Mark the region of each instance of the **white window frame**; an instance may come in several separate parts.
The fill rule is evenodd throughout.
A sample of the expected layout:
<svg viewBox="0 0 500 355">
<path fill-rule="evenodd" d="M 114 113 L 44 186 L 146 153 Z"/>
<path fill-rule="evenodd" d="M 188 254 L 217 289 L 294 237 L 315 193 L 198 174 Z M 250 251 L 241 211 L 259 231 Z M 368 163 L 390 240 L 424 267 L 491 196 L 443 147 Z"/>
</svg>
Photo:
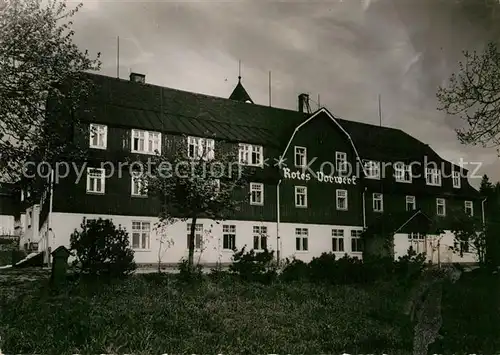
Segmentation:
<svg viewBox="0 0 500 355">
<path fill-rule="evenodd" d="M 458 171 L 454 171 L 453 170 L 452 175 L 453 188 L 461 188 L 461 179 L 460 172 Z"/>
<path fill-rule="evenodd" d="M 465 213 L 472 217 L 473 215 L 474 217 L 474 210 L 473 201 L 464 201 L 464 207 Z M 468 213 L 468 210 L 470 210 L 470 213 Z"/>
<path fill-rule="evenodd" d="M 131 245 L 133 250 L 146 251 L 150 250 L 151 236 L 151 221 L 132 221 Z M 139 240 L 138 241 L 138 245 L 134 244 L 134 236 L 138 236 Z"/>
<path fill-rule="evenodd" d="M 253 250 L 261 250 L 268 249 L 268 241 L 267 226 L 253 226 Z"/>
<path fill-rule="evenodd" d="M 361 237 L 361 235 L 363 231 L 362 229 L 352 229 L 350 233 L 351 235 L 351 252 L 354 253 L 362 253 L 363 249 L 363 241 Z M 357 247 L 352 247 L 355 245 Z"/>
<path fill-rule="evenodd" d="M 103 149 L 103 150 L 107 149 L 107 126 L 102 124 L 97 124 L 91 123 L 89 126 L 89 147 L 93 149 Z"/>
<path fill-rule="evenodd" d="M 374 193 L 372 194 L 373 206 L 373 211 L 376 212 L 383 212 L 384 208 L 383 195 L 382 193 Z M 378 202 L 380 202 L 380 209 L 378 208 L 377 203 Z"/>
<path fill-rule="evenodd" d="M 203 224 L 196 223 L 195 227 L 195 231 L 194 240 L 195 238 L 194 249 L 195 251 L 199 251 L 204 248 L 203 247 L 204 241 L 203 242 L 204 229 Z M 189 245 L 191 229 L 191 223 L 187 223 L 187 248 L 189 251 Z"/>
<path fill-rule="evenodd" d="M 348 191 L 344 189 L 337 189 L 336 192 L 336 208 L 337 210 L 346 211 L 348 210 Z M 342 201 L 343 198 L 345 201 L 345 205 L 343 208 L 340 206 L 340 202 Z"/>
<path fill-rule="evenodd" d="M 441 216 L 446 216 L 446 200 L 443 198 L 436 198 L 436 215 Z M 440 209 L 440 206 L 444 207 L 443 208 L 443 213 L 439 213 Z"/>
<path fill-rule="evenodd" d="M 263 167 L 263 147 L 259 145 L 255 145 L 244 143 L 239 143 L 239 163 L 242 165 L 259 167 Z"/>
<path fill-rule="evenodd" d="M 131 129 L 131 152 L 139 154 L 146 154 L 150 155 L 155 154 L 155 150 L 158 150 L 158 154 L 161 154 L 162 148 L 162 144 L 161 133 L 156 131 L 151 131 L 136 129 Z M 134 146 L 134 141 L 136 138 L 142 140 L 143 145 L 143 149 L 139 149 L 140 145 L 138 142 L 138 147 L 136 150 Z"/>
<path fill-rule="evenodd" d="M 415 196 L 407 195 L 405 198 L 405 210 L 408 211 L 412 211 L 416 210 L 416 198 Z M 409 204 L 413 205 L 411 209 L 408 209 Z"/>
<path fill-rule="evenodd" d="M 146 181 L 142 179 L 138 179 L 141 175 L 141 173 L 132 171 L 131 174 L 131 196 L 138 197 L 147 197 L 147 187 L 143 189 L 142 190 L 143 185 L 147 185 Z"/>
<path fill-rule="evenodd" d="M 441 170 L 436 168 L 425 168 L 426 176 L 426 184 L 429 186 L 441 186 L 442 182 Z"/>
<path fill-rule="evenodd" d="M 380 162 L 371 160 L 365 160 L 364 163 L 364 167 L 366 174 L 366 178 L 379 180 L 381 177 L 380 170 L 380 166 L 381 166 Z"/>
<path fill-rule="evenodd" d="M 250 185 L 250 204 L 253 205 L 263 206 L 264 204 L 264 185 L 263 183 L 259 183 L 251 182 Z M 260 196 L 260 202 L 258 198 L 258 197 Z"/>
<path fill-rule="evenodd" d="M 306 167 L 307 165 L 307 148 L 302 146 L 295 146 L 294 149 L 294 159 L 295 167 Z"/>
<path fill-rule="evenodd" d="M 87 193 L 98 194 L 104 194 L 105 192 L 105 169 L 101 168 L 87 168 L 87 182 L 86 187 L 87 185 L 86 191 Z M 101 185 L 101 189 L 99 192 L 97 189 L 97 181 L 99 181 L 100 179 Z M 97 172 L 98 172 L 100 176 L 96 176 Z"/>
<path fill-rule="evenodd" d="M 210 138 L 206 138 L 191 136 L 187 137 L 187 156 L 191 159 L 213 160 L 215 157 L 215 140 Z M 193 147 L 193 150 L 190 148 Z"/>
<path fill-rule="evenodd" d="M 307 228 L 295 228 L 296 246 L 295 244 L 296 250 L 296 252 L 308 252 L 309 250 L 308 245 L 309 247 L 308 238 L 309 234 Z"/>
<path fill-rule="evenodd" d="M 408 240 L 410 245 L 416 253 L 422 253 L 427 252 L 427 246 L 426 237 L 424 234 L 418 233 L 409 233 L 408 236 Z"/>
<path fill-rule="evenodd" d="M 345 251 L 345 247 L 344 230 L 342 229 L 332 229 L 332 252 L 343 252 Z"/>
<path fill-rule="evenodd" d="M 305 186 L 295 186 L 295 195 L 294 193 L 295 199 L 295 207 L 303 208 L 307 208 L 308 204 L 307 191 L 307 187 Z M 301 200 L 300 202 L 298 198 L 300 196 L 304 197 L 303 198 L 302 202 Z M 298 203 L 301 202 L 303 203 Z"/>
<path fill-rule="evenodd" d="M 236 247 L 236 226 L 234 225 L 223 225 L 223 234 L 222 245 L 222 249 L 226 251 L 232 251 L 237 248 Z M 227 243 L 229 247 L 224 247 Z"/>
<path fill-rule="evenodd" d="M 412 176 L 411 165 L 405 164 L 401 162 L 398 162 L 394 164 L 394 175 L 396 182 L 407 183 L 411 183 L 412 181 Z"/>
<path fill-rule="evenodd" d="M 348 166 L 347 153 L 337 151 L 335 155 L 335 164 L 336 172 L 340 175 L 348 172 Z"/>
</svg>

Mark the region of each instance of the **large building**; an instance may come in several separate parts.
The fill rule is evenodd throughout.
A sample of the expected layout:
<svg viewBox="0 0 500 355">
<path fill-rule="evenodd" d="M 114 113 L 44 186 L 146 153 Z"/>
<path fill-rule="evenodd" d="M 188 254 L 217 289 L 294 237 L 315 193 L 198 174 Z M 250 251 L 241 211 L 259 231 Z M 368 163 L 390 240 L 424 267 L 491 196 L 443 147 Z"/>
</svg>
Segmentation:
<svg viewBox="0 0 500 355">
<path fill-rule="evenodd" d="M 188 254 L 187 241 L 189 222 L 176 222 L 160 234 L 154 227 L 157 220 L 159 204 L 154 198 L 141 195 L 126 165 L 110 174 L 110 164 L 102 168 L 100 163 L 106 161 L 116 166 L 130 159 L 144 159 L 156 149 L 167 151 L 174 136 L 189 135 L 186 148 L 194 151 L 200 146 L 214 146 L 213 140 L 223 140 L 239 146 L 241 163 L 252 166 L 256 172 L 247 186 L 248 200 L 230 219 L 218 223 L 205 219 L 198 220 L 195 259 L 203 263 L 230 262 L 233 247 L 278 250 L 281 258 L 292 257 L 308 261 L 324 252 L 334 252 L 340 257 L 346 254 L 361 257 L 363 245 L 360 232 L 372 225 L 391 225 L 395 233 L 395 257 L 405 254 L 410 245 L 428 253 L 428 259 L 452 262 L 473 262 L 475 256 L 466 249 L 462 257 L 451 252 L 449 247 L 454 245 L 454 235 L 446 228 L 447 218 L 457 209 L 480 217 L 483 208 L 478 191 L 468 183 L 466 170 L 439 157 L 431 147 L 398 129 L 372 125 L 338 118 L 324 107 L 310 113 L 307 94 L 299 94 L 297 111 L 255 104 L 239 80 L 229 99 L 209 96 L 146 84 L 144 76 L 132 73 L 129 81 L 89 73 L 96 86 L 95 92 L 80 113 L 90 129 L 86 137 L 75 137 L 88 143 L 90 154 L 86 165 L 79 166 L 53 185 L 52 191 L 43 195 L 39 204 L 22 204 L 23 234 L 21 246 L 36 242 L 40 251 L 53 250 L 60 245 L 69 246 L 70 234 L 86 219 L 107 218 L 127 229 L 137 264 L 156 264 L 160 254 L 163 263 L 176 263 Z M 425 219 L 443 221 L 444 234 L 421 237 L 413 227 L 422 222 L 422 215 Z M 160 243 L 161 235 L 175 244 Z"/>
</svg>

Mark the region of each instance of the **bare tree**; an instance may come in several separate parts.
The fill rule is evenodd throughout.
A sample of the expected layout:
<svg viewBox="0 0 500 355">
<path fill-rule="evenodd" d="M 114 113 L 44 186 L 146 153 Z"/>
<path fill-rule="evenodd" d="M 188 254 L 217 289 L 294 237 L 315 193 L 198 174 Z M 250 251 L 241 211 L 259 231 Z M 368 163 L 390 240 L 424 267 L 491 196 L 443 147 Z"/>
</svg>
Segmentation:
<svg viewBox="0 0 500 355">
<path fill-rule="evenodd" d="M 66 1 L 52 0 L 47 1 L 39 0 L 10 0 L 0 13 L 0 176 L 12 180 L 17 180 L 20 176 L 20 169 L 28 159 L 42 159 L 50 162 L 57 160 L 59 156 L 76 152 L 73 139 L 69 139 L 79 128 L 79 116 L 75 114 L 81 102 L 86 99 L 91 89 L 91 84 L 83 72 L 100 69 L 99 53 L 96 58 L 90 58 L 87 51 L 82 52 L 73 42 L 72 18 L 83 4 L 67 10 Z"/>
<path fill-rule="evenodd" d="M 439 110 L 442 110 L 451 115 L 457 115 L 467 123 L 467 128 L 456 129 L 458 138 L 462 144 L 481 144 L 485 147 L 496 147 L 500 145 L 500 51 L 495 43 L 489 43 L 483 53 L 479 54 L 475 51 L 464 51 L 464 60 L 459 63 L 459 69 L 457 73 L 452 74 L 447 87 L 439 87 L 437 97 L 440 104 Z"/>
</svg>

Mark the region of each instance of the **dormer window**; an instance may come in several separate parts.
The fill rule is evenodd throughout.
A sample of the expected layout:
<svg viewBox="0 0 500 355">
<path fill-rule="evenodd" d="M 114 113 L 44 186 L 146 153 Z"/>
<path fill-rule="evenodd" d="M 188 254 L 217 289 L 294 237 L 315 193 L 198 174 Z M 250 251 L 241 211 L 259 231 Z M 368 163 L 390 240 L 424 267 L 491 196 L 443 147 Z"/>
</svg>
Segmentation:
<svg viewBox="0 0 500 355">
<path fill-rule="evenodd" d="M 432 186 L 441 186 L 441 172 L 439 169 L 435 168 L 426 168 L 426 181 L 427 185 Z"/>
<path fill-rule="evenodd" d="M 107 145 L 107 127 L 106 125 L 96 124 L 90 124 L 89 141 L 89 147 L 95 149 L 106 149 Z"/>
<path fill-rule="evenodd" d="M 411 183 L 412 180 L 411 165 L 407 165 L 401 162 L 399 162 L 394 165 L 394 176 L 396 181 L 399 182 Z"/>
<path fill-rule="evenodd" d="M 243 165 L 251 166 L 255 166 L 262 167 L 263 165 L 263 147 L 258 145 L 254 145 L 241 143 L 239 145 L 239 163 Z"/>
<path fill-rule="evenodd" d="M 297 167 L 303 167 L 307 166 L 307 150 L 305 147 L 295 146 L 295 155 L 294 153 L 295 165 Z"/>
<path fill-rule="evenodd" d="M 461 181 L 460 172 L 456 171 L 453 171 L 452 175 L 453 185 L 454 188 L 460 188 L 461 186 Z"/>
<path fill-rule="evenodd" d="M 149 154 L 155 154 L 156 151 L 159 154 L 161 154 L 161 133 L 157 132 L 141 130 L 136 129 L 132 129 L 132 142 L 131 151 L 132 153 Z"/>
<path fill-rule="evenodd" d="M 366 177 L 370 179 L 380 179 L 380 162 L 379 162 L 368 160 L 364 161 L 364 168 L 366 173 Z"/>
</svg>

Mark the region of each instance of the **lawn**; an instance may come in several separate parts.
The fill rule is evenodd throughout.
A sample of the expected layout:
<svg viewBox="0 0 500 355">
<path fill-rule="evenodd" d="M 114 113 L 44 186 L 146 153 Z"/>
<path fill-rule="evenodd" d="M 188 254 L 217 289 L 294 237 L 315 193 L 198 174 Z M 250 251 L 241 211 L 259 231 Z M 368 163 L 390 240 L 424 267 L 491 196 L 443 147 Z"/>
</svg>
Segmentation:
<svg viewBox="0 0 500 355">
<path fill-rule="evenodd" d="M 410 324 L 402 312 L 408 293 L 394 281 L 361 286 L 327 286 L 299 283 L 265 285 L 244 283 L 229 277 L 220 281 L 206 280 L 198 286 L 185 286 L 177 282 L 176 275 L 145 274 L 112 283 L 72 284 L 57 294 L 50 294 L 45 286 L 46 281 L 32 281 L 24 286 L 3 284 L 0 296 L 0 335 L 2 339 L 1 350 L 7 353 L 56 353 L 61 354 L 120 353 L 149 354 L 174 353 L 246 353 L 253 354 L 284 353 L 365 353 L 410 354 L 412 335 Z M 474 316 L 487 317 L 491 328 L 498 320 L 498 308 L 494 315 L 484 304 L 494 302 L 488 291 L 465 291 L 463 286 L 446 293 L 446 302 L 455 302 L 444 308 L 447 337 L 439 346 L 447 348 L 463 346 L 463 336 L 472 336 L 476 345 L 478 335 L 484 328 L 474 330 L 466 321 L 476 312 L 483 312 Z M 483 302 L 463 316 L 458 316 L 456 310 L 478 300 Z M 498 345 L 497 339 L 484 339 L 490 347 Z M 478 321 L 472 325 L 477 328 Z"/>
</svg>

